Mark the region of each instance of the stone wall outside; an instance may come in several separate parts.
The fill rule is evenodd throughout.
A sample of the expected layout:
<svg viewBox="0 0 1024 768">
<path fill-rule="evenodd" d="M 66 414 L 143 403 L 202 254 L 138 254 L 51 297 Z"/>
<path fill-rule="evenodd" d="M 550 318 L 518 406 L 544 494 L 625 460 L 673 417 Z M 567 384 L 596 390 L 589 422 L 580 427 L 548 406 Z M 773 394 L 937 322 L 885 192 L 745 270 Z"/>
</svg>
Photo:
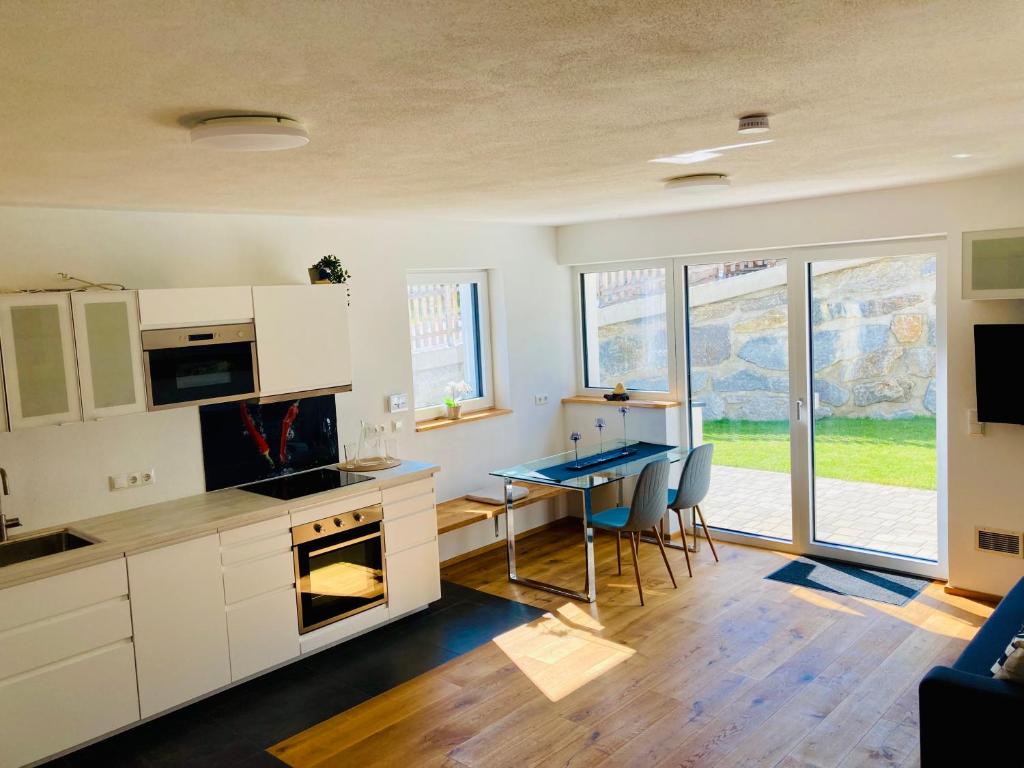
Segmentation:
<svg viewBox="0 0 1024 768">
<path fill-rule="evenodd" d="M 816 417 L 869 418 L 894 419 L 935 414 L 935 257 L 915 256 L 829 264 L 813 277 L 811 320 Z M 785 267 L 776 267 L 713 284 L 695 286 L 691 291 L 691 343 L 692 397 L 705 403 L 704 420 L 784 420 L 789 418 L 788 373 L 788 312 Z"/>
</svg>

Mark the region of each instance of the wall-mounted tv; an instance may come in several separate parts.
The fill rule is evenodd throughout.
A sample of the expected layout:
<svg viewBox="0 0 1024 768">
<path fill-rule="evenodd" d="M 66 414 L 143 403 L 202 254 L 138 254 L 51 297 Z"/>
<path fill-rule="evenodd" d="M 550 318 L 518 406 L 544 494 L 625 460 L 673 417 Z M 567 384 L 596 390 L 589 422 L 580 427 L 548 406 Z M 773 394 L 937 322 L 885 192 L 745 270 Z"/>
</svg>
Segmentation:
<svg viewBox="0 0 1024 768">
<path fill-rule="evenodd" d="M 978 418 L 979 422 L 1024 424 L 1024 393 L 1013 373 L 1019 359 L 1020 352 L 1024 347 L 1024 324 L 987 324 L 974 326 L 976 383 Z"/>
</svg>

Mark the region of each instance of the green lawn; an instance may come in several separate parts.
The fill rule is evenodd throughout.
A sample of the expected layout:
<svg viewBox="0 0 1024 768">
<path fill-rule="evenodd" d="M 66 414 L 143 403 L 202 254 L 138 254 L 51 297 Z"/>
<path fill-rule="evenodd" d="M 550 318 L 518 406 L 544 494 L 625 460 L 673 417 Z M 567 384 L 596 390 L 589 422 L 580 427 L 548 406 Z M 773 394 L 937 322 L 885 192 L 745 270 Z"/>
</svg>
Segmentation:
<svg viewBox="0 0 1024 768">
<path fill-rule="evenodd" d="M 910 419 L 889 420 L 828 418 L 816 421 L 814 446 L 816 474 L 823 477 L 927 489 L 936 489 L 935 418 L 915 417 Z M 715 444 L 714 464 L 783 472 L 790 471 L 789 423 L 779 421 L 757 422 L 720 420 L 703 422 L 704 440 Z"/>
</svg>

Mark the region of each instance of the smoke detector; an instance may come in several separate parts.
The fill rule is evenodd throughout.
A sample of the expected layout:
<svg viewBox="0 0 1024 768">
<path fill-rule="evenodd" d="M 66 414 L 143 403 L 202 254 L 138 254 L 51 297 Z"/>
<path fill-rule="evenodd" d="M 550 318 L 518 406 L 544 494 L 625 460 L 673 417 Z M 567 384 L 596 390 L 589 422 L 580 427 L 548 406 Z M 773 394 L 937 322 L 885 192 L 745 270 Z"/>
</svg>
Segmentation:
<svg viewBox="0 0 1024 768">
<path fill-rule="evenodd" d="M 751 134 L 764 133 L 769 131 L 770 127 L 768 115 L 763 113 L 744 115 L 739 118 L 738 131 L 741 134 Z"/>
<path fill-rule="evenodd" d="M 308 131 L 295 120 L 281 116 L 245 115 L 215 117 L 202 120 L 190 130 L 190 138 L 193 145 L 228 151 L 274 151 L 302 147 L 309 142 Z"/>
<path fill-rule="evenodd" d="M 674 177 L 665 180 L 665 189 L 670 190 L 715 190 L 728 189 L 731 185 L 729 178 L 724 174 L 707 173 L 709 174 L 694 174 Z"/>
</svg>

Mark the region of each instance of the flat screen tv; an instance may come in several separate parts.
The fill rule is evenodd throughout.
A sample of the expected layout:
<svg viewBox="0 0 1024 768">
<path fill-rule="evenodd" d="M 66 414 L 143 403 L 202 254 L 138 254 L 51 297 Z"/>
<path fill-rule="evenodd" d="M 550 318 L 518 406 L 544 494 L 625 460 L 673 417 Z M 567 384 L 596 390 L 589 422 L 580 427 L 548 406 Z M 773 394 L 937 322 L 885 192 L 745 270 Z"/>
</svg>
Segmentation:
<svg viewBox="0 0 1024 768">
<path fill-rule="evenodd" d="M 1017 324 L 974 325 L 976 382 L 978 417 L 979 422 L 1024 424 L 1024 393 L 1013 373 L 1024 344 L 1024 325 Z"/>
</svg>

